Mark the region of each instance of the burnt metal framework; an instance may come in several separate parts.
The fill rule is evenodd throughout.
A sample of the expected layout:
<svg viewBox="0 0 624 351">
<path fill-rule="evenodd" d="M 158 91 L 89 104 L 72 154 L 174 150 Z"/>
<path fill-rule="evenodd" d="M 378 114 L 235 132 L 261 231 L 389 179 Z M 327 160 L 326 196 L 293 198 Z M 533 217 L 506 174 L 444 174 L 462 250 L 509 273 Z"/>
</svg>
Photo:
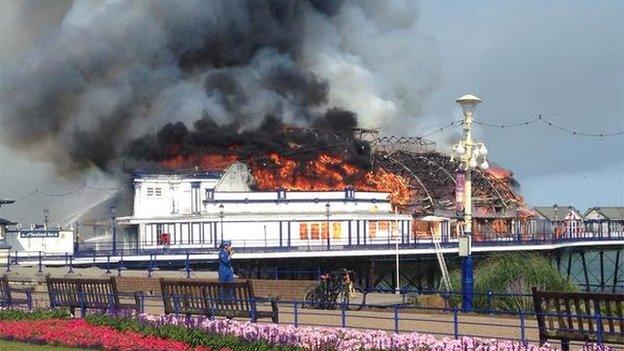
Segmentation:
<svg viewBox="0 0 624 351">
<path fill-rule="evenodd" d="M 389 171 L 400 175 L 409 180 L 409 185 L 416 195 L 408 206 L 415 214 L 442 213 L 453 214 L 455 203 L 455 179 L 454 175 L 459 164 L 451 161 L 450 157 L 435 151 L 416 153 L 398 149 L 390 153 L 380 151 L 375 154 L 374 160 L 375 164 Z M 522 200 L 514 193 L 515 182 L 512 178 L 504 179 L 498 179 L 485 172 L 475 172 L 473 179 L 473 190 L 474 202 L 477 207 L 485 208 L 492 217 L 515 217 L 519 208 L 522 204 Z M 429 195 L 433 200 L 433 206 L 429 200 Z"/>
<path fill-rule="evenodd" d="M 624 292 L 624 249 L 616 248 L 607 248 L 587 249 L 582 247 L 577 249 L 568 249 L 564 251 L 555 252 L 551 254 L 552 263 L 569 279 L 586 291 L 599 291 Z"/>
</svg>

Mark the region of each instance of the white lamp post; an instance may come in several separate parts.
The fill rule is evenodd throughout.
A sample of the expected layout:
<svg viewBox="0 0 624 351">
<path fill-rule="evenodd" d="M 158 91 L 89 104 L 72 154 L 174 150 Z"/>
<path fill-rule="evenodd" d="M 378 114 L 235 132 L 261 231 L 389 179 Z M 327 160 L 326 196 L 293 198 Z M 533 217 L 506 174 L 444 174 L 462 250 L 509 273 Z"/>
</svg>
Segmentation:
<svg viewBox="0 0 624 351">
<path fill-rule="evenodd" d="M 464 139 L 458 141 L 458 143 L 454 144 L 452 149 L 454 153 L 452 159 L 459 159 L 461 170 L 465 172 L 465 179 L 463 203 L 464 207 L 464 234 L 460 241 L 460 256 L 462 256 L 462 293 L 463 299 L 462 308 L 466 311 L 472 310 L 473 294 L 473 265 L 471 253 L 472 221 L 472 184 L 471 180 L 472 170 L 478 167 L 486 170 L 489 166 L 487 159 L 488 150 L 483 142 L 477 142 L 472 139 L 472 131 L 473 115 L 477 104 L 481 103 L 481 99 L 471 94 L 467 94 L 456 100 L 463 110 L 464 119 L 463 121 Z"/>
<path fill-rule="evenodd" d="M 395 265 L 396 283 L 395 292 L 398 296 L 401 292 L 400 281 L 400 274 L 399 241 L 400 233 L 398 225 L 398 205 L 395 209 L 395 225 L 392 231 L 392 235 L 394 236 L 395 242 Z"/>
</svg>

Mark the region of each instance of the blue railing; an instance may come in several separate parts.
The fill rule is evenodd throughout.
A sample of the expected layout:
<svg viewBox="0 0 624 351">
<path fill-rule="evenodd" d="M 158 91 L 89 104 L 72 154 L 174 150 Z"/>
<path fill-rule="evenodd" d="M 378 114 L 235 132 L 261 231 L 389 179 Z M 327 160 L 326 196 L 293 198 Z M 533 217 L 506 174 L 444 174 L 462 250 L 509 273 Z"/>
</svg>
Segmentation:
<svg viewBox="0 0 624 351">
<path fill-rule="evenodd" d="M 564 234 L 557 237 L 550 233 L 544 232 L 527 235 L 499 234 L 495 235 L 473 236 L 473 247 L 510 246 L 539 245 L 619 240 L 624 240 L 624 232 L 598 233 L 585 232 L 572 235 Z M 338 242 L 330 242 L 328 246 L 323 240 L 310 244 L 302 244 L 295 246 L 288 246 L 278 240 L 240 240 L 236 241 L 236 252 L 245 253 L 307 252 L 341 251 L 382 250 L 396 250 L 397 244 L 392 240 L 377 240 L 364 244 L 345 244 Z M 143 243 L 116 243 L 117 250 L 113 251 L 113 242 L 105 242 L 94 245 L 79 244 L 74 256 L 81 257 L 101 257 L 109 255 L 136 255 L 203 254 L 216 252 L 215 244 L 207 244 L 200 247 L 183 247 L 190 244 L 161 245 L 155 248 L 145 248 Z M 399 243 L 398 248 L 402 250 L 415 249 L 434 249 L 434 242 L 430 239 L 412 238 L 409 243 Z M 441 247 L 447 249 L 454 249 L 458 247 L 457 239 L 450 239 L 441 242 Z"/>
<path fill-rule="evenodd" d="M 505 310 L 495 309 L 478 309 L 468 313 L 462 312 L 460 306 L 440 307 L 414 306 L 406 304 L 392 304 L 386 305 L 376 304 L 338 303 L 331 310 L 306 307 L 310 305 L 309 301 L 299 300 L 277 300 L 279 311 L 279 320 L 298 327 L 305 326 L 318 326 L 360 329 L 378 329 L 396 333 L 407 333 L 416 332 L 457 339 L 465 336 L 469 337 L 490 338 L 505 340 L 515 340 L 522 343 L 539 343 L 539 328 L 536 321 L 537 314 L 532 309 Z M 540 316 L 560 318 L 591 320 L 595 326 L 595 334 L 600 345 L 610 336 L 620 335 L 621 331 L 613 330 L 611 326 L 620 324 L 624 319 L 618 316 L 606 314 L 597 309 L 591 314 L 540 313 Z M 162 313 L 163 301 L 161 294 L 147 295 L 141 292 L 139 296 L 139 311 L 143 313 L 156 314 Z M 50 294 L 39 292 L 33 293 L 28 305 L 14 307 L 28 309 L 54 307 L 55 302 L 50 303 L 49 298 Z M 88 299 L 84 293 L 78 296 L 78 308 L 83 316 L 88 313 L 89 307 L 87 301 L 114 301 L 110 294 Z M 182 306 L 191 305 L 193 297 L 173 295 L 173 315 L 185 315 Z M 119 311 L 114 310 L 113 303 L 92 307 L 101 312 L 104 308 L 109 314 L 118 315 Z M 134 300 L 136 294 L 126 293 L 118 293 L 117 300 Z M 491 293 L 505 297 L 532 297 L 528 294 Z M 252 300 L 251 305 L 267 308 L 266 299 Z M 250 310 L 250 318 L 254 319 L 254 311 Z M 375 318 L 375 326 L 370 324 L 371 318 Z M 227 303 L 235 303 L 234 299 L 228 298 Z M 568 329 L 559 329 L 562 333 Z"/>
</svg>

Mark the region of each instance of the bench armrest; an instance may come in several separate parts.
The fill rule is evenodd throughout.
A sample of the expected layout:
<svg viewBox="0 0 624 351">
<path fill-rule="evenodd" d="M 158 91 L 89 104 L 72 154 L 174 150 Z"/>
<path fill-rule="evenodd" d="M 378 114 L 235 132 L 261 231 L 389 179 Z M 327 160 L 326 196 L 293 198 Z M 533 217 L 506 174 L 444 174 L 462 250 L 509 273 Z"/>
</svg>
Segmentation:
<svg viewBox="0 0 624 351">
<path fill-rule="evenodd" d="M 143 313 L 144 293 L 143 291 L 134 291 L 133 294 L 134 299 L 135 303 L 135 309 L 137 313 Z"/>
<path fill-rule="evenodd" d="M 271 306 L 272 318 L 273 323 L 278 324 L 279 318 L 278 298 L 274 297 L 255 297 L 256 302 L 269 302 Z"/>
</svg>

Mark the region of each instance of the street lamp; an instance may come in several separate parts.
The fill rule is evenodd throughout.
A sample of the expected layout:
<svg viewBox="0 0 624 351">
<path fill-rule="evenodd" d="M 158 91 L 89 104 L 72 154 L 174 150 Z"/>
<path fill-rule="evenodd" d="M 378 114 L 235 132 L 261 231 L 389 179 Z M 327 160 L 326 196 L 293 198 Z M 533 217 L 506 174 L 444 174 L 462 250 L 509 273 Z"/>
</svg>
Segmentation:
<svg viewBox="0 0 624 351">
<path fill-rule="evenodd" d="M 326 210 L 327 226 L 327 249 L 330 250 L 330 222 L 329 224 L 330 216 L 330 206 L 331 206 L 328 202 L 325 206 Z"/>
<path fill-rule="evenodd" d="M 112 248 L 113 254 L 116 254 L 116 205 L 115 207 L 114 205 L 110 207 L 111 224 L 112 238 Z"/>
<path fill-rule="evenodd" d="M 400 281 L 400 274 L 399 241 L 399 235 L 400 235 L 398 223 L 398 206 L 395 206 L 395 224 L 392 230 L 392 234 L 395 240 L 395 269 L 396 281 L 395 292 L 398 296 L 401 292 Z"/>
<path fill-rule="evenodd" d="M 224 235 L 223 231 L 224 226 L 223 222 L 224 216 L 224 206 L 225 205 L 221 204 L 219 206 L 220 228 L 220 242 L 223 243 L 223 239 Z"/>
<path fill-rule="evenodd" d="M 464 117 L 463 121 L 464 139 L 458 141 L 452 148 L 453 151 L 452 160 L 457 159 L 460 163 L 460 170 L 465 172 L 465 179 L 463 199 L 464 215 L 464 233 L 460 239 L 460 255 L 462 258 L 462 310 L 471 312 L 473 304 L 473 262 L 471 252 L 472 222 L 472 187 L 471 180 L 472 170 L 478 167 L 485 170 L 489 167 L 487 159 L 488 150 L 483 142 L 477 142 L 472 139 L 472 131 L 473 115 L 476 107 L 482 100 L 471 94 L 466 94 L 455 101 L 462 107 Z"/>
<path fill-rule="evenodd" d="M 558 205 L 556 204 L 553 205 L 554 215 L 554 228 L 553 233 L 555 238 L 557 238 L 558 234 Z"/>
</svg>

